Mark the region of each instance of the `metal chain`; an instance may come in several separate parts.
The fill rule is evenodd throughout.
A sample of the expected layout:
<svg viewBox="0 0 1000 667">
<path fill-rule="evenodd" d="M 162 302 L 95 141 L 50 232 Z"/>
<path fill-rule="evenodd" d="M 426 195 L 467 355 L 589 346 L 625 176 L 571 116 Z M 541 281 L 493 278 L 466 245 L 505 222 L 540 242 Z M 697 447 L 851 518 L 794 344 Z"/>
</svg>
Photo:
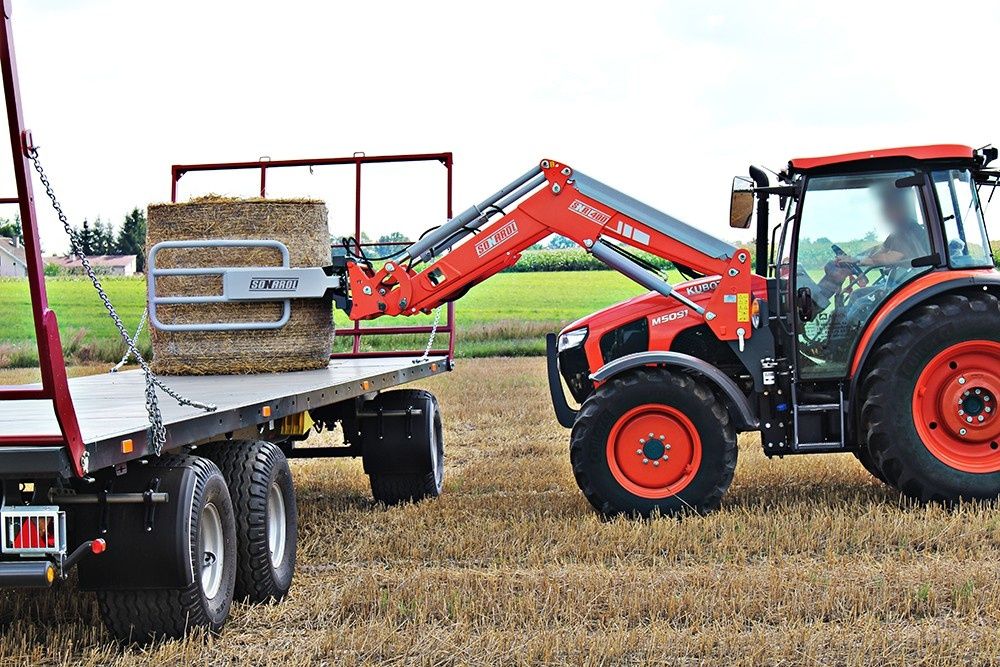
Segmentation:
<svg viewBox="0 0 1000 667">
<path fill-rule="evenodd" d="M 135 346 L 146 323 L 148 315 L 148 310 L 144 309 L 135 333 L 131 340 Z M 108 372 L 115 373 L 125 365 L 132 356 L 130 348 L 126 350 L 118 363 Z"/>
<path fill-rule="evenodd" d="M 423 355 L 414 361 L 414 363 L 419 363 L 429 359 L 430 354 L 439 324 L 443 305 L 441 305 L 435 310 L 435 315 L 428 340 Z"/>
<path fill-rule="evenodd" d="M 31 147 L 27 153 L 64 230 L 70 240 L 71 251 L 81 263 L 82 267 L 92 283 L 127 348 L 126 354 L 134 357 L 144 373 L 145 381 L 145 402 L 150 425 L 150 442 L 153 447 L 153 453 L 159 456 L 166 441 L 166 433 L 155 388 L 158 387 L 181 405 L 185 405 L 211 412 L 217 409 L 214 405 L 202 403 L 184 397 L 157 378 L 137 348 L 138 331 L 134 340 L 130 335 L 103 288 L 101 282 L 79 244 L 78 240 L 54 192 L 38 157 L 38 147 Z"/>
</svg>

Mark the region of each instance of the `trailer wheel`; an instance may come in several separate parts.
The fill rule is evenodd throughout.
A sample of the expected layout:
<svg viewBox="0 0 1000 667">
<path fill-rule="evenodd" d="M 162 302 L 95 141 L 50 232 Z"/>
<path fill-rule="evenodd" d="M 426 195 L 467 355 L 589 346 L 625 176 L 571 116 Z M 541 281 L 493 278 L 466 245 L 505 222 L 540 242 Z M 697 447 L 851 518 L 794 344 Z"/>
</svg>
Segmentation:
<svg viewBox="0 0 1000 667">
<path fill-rule="evenodd" d="M 727 410 L 707 384 L 691 376 L 662 369 L 641 368 L 615 377 L 597 389 L 582 405 L 572 430 L 570 456 L 577 483 L 591 504 L 605 516 L 624 515 L 647 517 L 653 514 L 678 515 L 691 512 L 702 513 L 716 509 L 732 480 L 737 460 L 736 435 Z"/>
<path fill-rule="evenodd" d="M 383 393 L 376 399 L 377 405 L 372 408 L 377 410 L 379 406 L 385 411 L 404 411 L 408 408 L 421 411 L 407 428 L 404 417 L 386 418 L 380 438 L 375 418 L 365 418 L 362 423 L 363 459 L 369 478 L 374 501 L 391 505 L 437 497 L 442 493 L 444 472 L 444 449 L 442 420 L 436 396 L 424 390 L 398 390 Z"/>
<path fill-rule="evenodd" d="M 284 598 L 290 589 L 295 569 L 297 538 L 297 507 L 292 477 L 286 457 L 277 445 L 266 441 L 231 441 L 206 447 L 206 455 L 217 463 L 226 480 L 233 503 L 236 519 L 237 555 L 235 596 L 237 600 L 258 603 L 276 602 Z"/>
<path fill-rule="evenodd" d="M 1000 382 L 1000 302 L 987 292 L 970 296 L 951 294 L 924 304 L 891 328 L 869 365 L 862 386 L 862 428 L 877 465 L 891 485 L 910 497 L 923 501 L 953 502 L 958 500 L 995 499 L 1000 495 Z"/>
<path fill-rule="evenodd" d="M 180 638 L 193 628 L 204 628 L 213 633 L 219 632 L 228 618 L 233 598 L 236 569 L 236 533 L 233 507 L 224 478 L 214 463 L 207 459 L 195 456 L 169 456 L 150 464 L 166 467 L 189 467 L 195 471 L 195 483 L 189 515 L 191 560 L 195 580 L 183 589 L 103 590 L 97 593 L 101 617 L 111 634 L 121 643 L 143 643 L 162 638 Z M 135 567 L 142 567 L 143 563 L 137 560 Z"/>
</svg>

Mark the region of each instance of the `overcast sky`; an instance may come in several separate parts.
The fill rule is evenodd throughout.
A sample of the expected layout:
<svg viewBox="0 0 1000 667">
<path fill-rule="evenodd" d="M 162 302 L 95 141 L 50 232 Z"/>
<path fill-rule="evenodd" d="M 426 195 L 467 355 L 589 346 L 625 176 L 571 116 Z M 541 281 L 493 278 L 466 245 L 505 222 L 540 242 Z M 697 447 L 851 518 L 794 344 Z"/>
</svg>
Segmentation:
<svg viewBox="0 0 1000 667">
<path fill-rule="evenodd" d="M 438 2 L 191 0 L 12 0 L 24 109 L 58 194 L 74 222 L 99 216 L 117 223 L 130 208 L 168 199 L 171 163 L 344 155 L 450 151 L 455 153 L 455 206 L 457 211 L 489 194 L 545 157 L 556 158 L 677 217 L 732 239 L 726 224 L 730 179 L 752 162 L 779 169 L 792 157 L 918 143 L 1000 143 L 1000 122 L 991 56 L 1000 27 L 1000 3 L 770 2 Z M 365 179 L 365 215 L 373 236 L 398 229 L 413 235 L 443 218 L 443 168 L 375 169 Z M 353 173 L 343 169 L 272 176 L 272 194 L 313 194 L 327 199 L 334 233 L 346 233 L 353 218 Z M 254 195 L 257 175 L 248 173 L 236 178 L 190 175 L 181 181 L 182 197 L 209 191 Z M 38 193 L 44 247 L 49 252 L 65 249 L 66 243 Z"/>
</svg>

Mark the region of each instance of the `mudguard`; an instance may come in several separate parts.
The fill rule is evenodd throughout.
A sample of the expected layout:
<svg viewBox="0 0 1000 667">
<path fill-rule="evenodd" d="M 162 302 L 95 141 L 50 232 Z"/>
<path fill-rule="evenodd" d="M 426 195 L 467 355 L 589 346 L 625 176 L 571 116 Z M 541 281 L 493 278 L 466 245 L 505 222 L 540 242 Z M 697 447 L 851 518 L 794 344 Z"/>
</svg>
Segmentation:
<svg viewBox="0 0 1000 667">
<path fill-rule="evenodd" d="M 627 355 L 606 364 L 590 376 L 593 381 L 604 382 L 621 373 L 637 367 L 655 365 L 678 369 L 699 375 L 711 383 L 719 392 L 726 404 L 737 431 L 750 431 L 759 429 L 759 422 L 747 398 L 733 380 L 720 370 L 706 361 L 693 356 L 677 352 L 665 351 L 651 351 Z"/>
</svg>

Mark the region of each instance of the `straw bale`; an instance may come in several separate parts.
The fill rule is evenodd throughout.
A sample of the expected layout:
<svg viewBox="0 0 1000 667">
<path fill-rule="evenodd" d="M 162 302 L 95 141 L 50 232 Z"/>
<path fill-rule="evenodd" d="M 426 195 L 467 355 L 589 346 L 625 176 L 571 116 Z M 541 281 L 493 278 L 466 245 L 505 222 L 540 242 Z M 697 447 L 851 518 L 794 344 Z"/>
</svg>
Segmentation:
<svg viewBox="0 0 1000 667">
<path fill-rule="evenodd" d="M 326 300 L 292 300 L 291 320 L 281 329 L 222 332 L 171 332 L 152 329 L 153 367 L 156 372 L 171 375 L 242 374 L 303 370 L 326 367 L 333 340 L 332 303 Z M 321 201 L 306 199 L 232 199 L 212 195 L 177 204 L 155 204 L 148 207 L 147 249 L 165 240 L 240 239 L 278 240 L 288 247 L 291 267 L 325 266 L 330 260 L 326 205 Z M 165 249 L 158 253 L 157 264 L 159 268 L 202 267 L 280 266 L 280 254 L 272 248 L 203 248 L 199 249 Z M 196 305 L 159 305 L 158 318 L 165 323 L 273 321 L 281 317 L 281 303 L 246 302 Z M 156 293 L 161 296 L 221 294 L 221 278 L 216 276 L 159 276 Z"/>
</svg>

